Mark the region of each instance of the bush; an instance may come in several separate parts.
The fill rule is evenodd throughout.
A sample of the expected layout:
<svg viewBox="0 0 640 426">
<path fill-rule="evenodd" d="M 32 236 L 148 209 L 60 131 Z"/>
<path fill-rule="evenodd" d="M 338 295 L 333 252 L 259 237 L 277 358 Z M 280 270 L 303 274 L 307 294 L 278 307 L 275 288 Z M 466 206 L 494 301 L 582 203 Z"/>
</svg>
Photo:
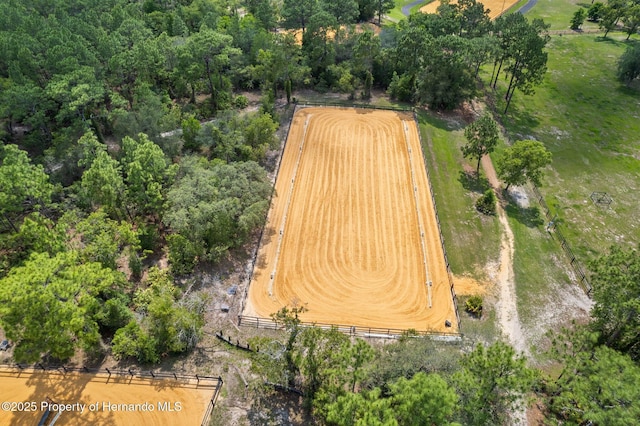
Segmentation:
<svg viewBox="0 0 640 426">
<path fill-rule="evenodd" d="M 243 109 L 247 107 L 248 105 L 248 101 L 247 97 L 243 95 L 236 96 L 233 102 L 236 109 Z"/>
<path fill-rule="evenodd" d="M 594 2 L 589 8 L 587 12 L 587 19 L 592 22 L 597 22 L 601 19 L 603 11 L 604 5 L 604 3 L 600 2 Z"/>
<path fill-rule="evenodd" d="M 142 363 L 157 363 L 160 358 L 156 350 L 156 343 L 152 337 L 144 330 L 140 326 L 135 320 L 131 320 L 125 327 L 121 328 L 116 332 L 112 342 L 112 350 L 114 357 L 118 360 L 129 358 L 135 358 Z"/>
<path fill-rule="evenodd" d="M 412 101 L 413 96 L 413 92 L 412 81 L 411 76 L 407 75 L 403 75 L 399 77 L 395 70 L 391 82 L 388 88 L 387 93 L 392 99 L 402 101 L 408 102 Z"/>
<path fill-rule="evenodd" d="M 470 313 L 478 317 L 478 318 L 482 316 L 483 305 L 483 301 L 482 297 L 475 295 L 477 296 L 471 296 L 465 303 L 465 310 Z"/>
<path fill-rule="evenodd" d="M 618 62 L 617 77 L 624 83 L 628 85 L 636 78 L 640 77 L 640 45 L 635 45 L 635 46 L 627 48 L 620 58 Z"/>
<path fill-rule="evenodd" d="M 496 198 L 494 193 L 492 189 L 489 189 L 476 201 L 475 206 L 478 211 L 486 215 L 494 215 L 496 212 Z"/>
<path fill-rule="evenodd" d="M 172 234 L 167 237 L 169 263 L 172 273 L 179 275 L 187 274 L 193 272 L 199 256 L 202 254 L 202 250 L 198 243 L 179 234 Z"/>
</svg>

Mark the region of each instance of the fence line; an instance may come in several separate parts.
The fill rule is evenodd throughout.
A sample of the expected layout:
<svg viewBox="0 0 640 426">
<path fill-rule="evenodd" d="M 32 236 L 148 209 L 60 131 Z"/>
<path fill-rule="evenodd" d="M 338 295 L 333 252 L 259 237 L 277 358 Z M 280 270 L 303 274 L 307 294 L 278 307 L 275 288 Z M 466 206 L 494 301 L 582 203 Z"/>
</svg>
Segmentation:
<svg viewBox="0 0 640 426">
<path fill-rule="evenodd" d="M 337 324 L 300 322 L 300 325 L 304 327 L 316 327 L 324 329 L 334 329 L 340 332 L 353 336 L 379 338 L 398 338 L 408 331 L 404 329 L 382 328 L 359 326 L 353 326 Z M 248 327 L 277 330 L 282 329 L 282 325 L 271 319 L 250 316 L 238 315 L 238 325 Z M 417 335 L 439 337 L 445 340 L 456 341 L 462 339 L 462 334 L 458 332 L 439 332 L 428 330 L 416 330 Z"/>
<path fill-rule="evenodd" d="M 244 310 L 255 267 L 260 248 L 261 247 L 265 229 L 268 223 L 268 214 L 265 219 L 265 223 L 260 232 L 259 240 L 251 260 L 251 272 L 249 275 L 242 299 L 240 313 L 241 315 Z M 280 152 L 274 175 L 274 185 L 268 203 L 269 208 L 268 212 L 271 212 L 272 203 L 275 192 L 275 185 L 278 177 L 283 155 L 289 138 L 289 135 L 293 120 L 298 107 L 296 103 L 294 107 L 282 148 Z"/>
<path fill-rule="evenodd" d="M 348 102 L 350 101 L 341 102 L 319 101 L 300 101 L 299 99 L 295 106 L 304 107 L 312 106 L 325 107 L 350 108 L 369 109 L 387 110 L 408 112 L 413 111 L 413 107 L 407 106 L 395 106 L 391 105 L 387 106 L 382 106 L 362 103 Z"/>
<path fill-rule="evenodd" d="M 189 375 L 164 372 L 155 372 L 151 370 L 117 369 L 104 368 L 70 367 L 63 365 L 45 365 L 41 363 L 37 363 L 32 365 L 16 363 L 17 364 L 4 364 L 0 365 L 0 371 L 11 372 L 15 372 L 16 368 L 20 372 L 28 371 L 33 372 L 42 371 L 46 371 L 64 376 L 67 373 L 103 374 L 111 378 L 112 375 L 139 379 L 155 380 L 174 379 L 179 386 L 181 381 L 193 382 L 195 380 L 198 387 L 213 387 L 214 391 L 206 409 L 201 425 L 206 426 L 209 424 L 210 418 L 223 384 L 221 376 Z M 182 384 L 187 387 L 187 382 Z"/>
<path fill-rule="evenodd" d="M 437 224 L 440 241 L 445 261 L 450 289 L 454 305 L 458 330 L 461 329 L 460 317 L 458 308 L 457 297 L 454 286 L 450 265 L 448 258 L 443 236 L 433 189 L 429 169 L 426 157 L 423 149 L 424 143 L 420 129 L 417 113 L 414 108 L 413 113 L 414 121 L 417 128 L 420 143 L 421 151 L 424 163 L 433 206 Z"/>
<path fill-rule="evenodd" d="M 439 219 L 429 172 L 422 147 L 422 139 L 419 129 L 416 111 L 413 107 L 395 106 L 380 106 L 367 104 L 311 101 L 297 101 L 295 105 L 291 122 L 298 108 L 311 107 L 315 106 L 324 107 L 353 108 L 373 109 L 412 112 L 417 127 L 421 145 L 421 153 L 423 158 L 438 228 L 440 241 L 447 269 L 447 276 L 454 305 L 458 330 L 460 330 L 460 319 L 454 286 Z M 386 328 L 364 327 L 334 324 L 308 323 L 302 322 L 302 326 L 316 326 L 322 328 L 334 328 L 344 333 L 355 336 L 397 338 L 408 330 Z M 275 330 L 282 328 L 274 321 L 269 319 L 243 315 L 245 304 L 255 267 L 259 250 L 264 234 L 265 225 L 261 231 L 258 246 L 253 255 L 251 271 L 242 301 L 240 313 L 238 317 L 238 325 Z M 440 336 L 444 338 L 460 339 L 462 335 L 459 331 L 455 333 L 437 332 L 426 330 L 417 331 L 419 335 Z M 290 123 L 275 172 L 276 182 L 284 151 L 287 144 L 291 127 Z M 232 341 L 227 341 L 222 335 L 219 338 L 233 345 Z M 269 202 L 270 209 L 272 204 L 273 192 Z"/>
<path fill-rule="evenodd" d="M 570 264 L 577 276 L 578 282 L 581 287 L 587 296 L 591 297 L 592 287 L 568 242 L 563 235 L 557 224 L 553 223 L 552 225 L 555 234 L 560 242 L 560 245 L 569 260 Z M 538 201 L 542 208 L 547 219 L 551 221 L 553 217 L 550 210 L 538 188 L 534 185 L 532 185 L 533 191 Z"/>
</svg>

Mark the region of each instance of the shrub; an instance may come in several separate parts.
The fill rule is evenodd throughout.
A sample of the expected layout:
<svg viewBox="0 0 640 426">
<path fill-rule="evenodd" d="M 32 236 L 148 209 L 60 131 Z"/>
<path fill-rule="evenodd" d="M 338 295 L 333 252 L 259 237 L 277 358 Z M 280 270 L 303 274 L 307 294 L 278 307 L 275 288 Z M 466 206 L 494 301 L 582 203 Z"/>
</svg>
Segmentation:
<svg viewBox="0 0 640 426">
<path fill-rule="evenodd" d="M 236 96 L 233 102 L 236 109 L 243 109 L 247 107 L 248 105 L 248 101 L 247 97 L 243 95 Z"/>
<path fill-rule="evenodd" d="M 482 316 L 483 304 L 483 300 L 481 296 L 471 296 L 465 303 L 465 310 L 470 313 L 478 317 L 478 318 Z"/>
<path fill-rule="evenodd" d="M 617 77 L 624 83 L 628 85 L 636 78 L 640 77 L 640 45 L 635 45 L 635 46 L 627 48 L 620 58 L 618 62 Z"/>
<path fill-rule="evenodd" d="M 480 212 L 486 215 L 494 215 L 496 211 L 496 198 L 494 193 L 492 189 L 488 189 L 475 203 L 476 209 Z"/>
</svg>

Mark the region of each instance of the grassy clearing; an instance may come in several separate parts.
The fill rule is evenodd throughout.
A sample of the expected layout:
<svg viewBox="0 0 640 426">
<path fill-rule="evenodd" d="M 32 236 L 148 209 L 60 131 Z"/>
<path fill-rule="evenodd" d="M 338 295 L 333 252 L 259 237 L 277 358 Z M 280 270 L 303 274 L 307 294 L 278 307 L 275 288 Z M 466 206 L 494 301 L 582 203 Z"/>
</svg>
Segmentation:
<svg viewBox="0 0 640 426">
<path fill-rule="evenodd" d="M 488 262 L 496 260 L 499 251 L 500 231 L 498 218 L 482 216 L 475 210 L 474 202 L 489 186 L 487 180 L 482 177 L 479 181 L 465 172 L 463 168 L 464 160 L 459 148 L 464 142 L 463 128 L 464 124 L 443 120 L 422 112 L 419 117 L 420 127 L 424 145 L 423 149 L 429 170 L 448 256 L 453 273 L 459 275 L 465 274 L 484 279 L 484 267 Z M 474 169 L 469 164 L 467 168 Z"/>
<path fill-rule="evenodd" d="M 419 115 L 419 124 L 423 142 L 423 150 L 429 171 L 448 257 L 452 271 L 455 275 L 468 275 L 476 279 L 487 280 L 486 264 L 496 262 L 499 255 L 501 232 L 499 221 L 495 216 L 484 216 L 475 211 L 474 202 L 490 186 L 484 177 L 478 179 L 464 170 L 473 170 L 475 164 L 469 164 L 462 156 L 460 147 L 465 141 L 463 133 L 464 123 L 451 120 L 444 120 L 422 111 Z M 460 298 L 459 305 L 462 333 L 473 341 L 483 340 L 489 342 L 494 341 L 498 334 L 494 311 L 490 309 L 485 296 L 485 311 L 482 319 L 474 319 L 464 312 L 464 298 Z"/>
<path fill-rule="evenodd" d="M 509 115 L 502 119 L 510 139 L 534 139 L 542 141 L 553 154 L 553 163 L 541 190 L 552 210 L 557 213 L 564 234 L 583 263 L 613 244 L 634 245 L 640 240 L 640 229 L 636 215 L 640 208 L 636 194 L 640 181 L 640 91 L 626 88 L 615 79 L 616 62 L 628 43 L 617 39 L 603 39 L 597 36 L 583 35 L 567 37 L 553 37 L 549 45 L 548 74 L 534 96 L 524 96 L 516 92 Z M 610 209 L 602 209 L 592 203 L 590 196 L 593 191 L 605 191 L 611 195 L 614 201 Z M 500 99 L 496 108 L 500 111 L 504 106 Z M 497 93 L 504 94 L 504 86 Z"/>
<path fill-rule="evenodd" d="M 538 0 L 536 4 L 525 16 L 530 19 L 537 18 L 542 18 L 546 23 L 551 25 L 551 30 L 570 30 L 570 22 L 573 15 L 580 7 L 587 9 L 591 6 L 591 2 L 584 0 Z M 585 20 L 582 29 L 597 29 L 599 25 Z"/>
<path fill-rule="evenodd" d="M 556 306 L 558 301 L 557 286 L 572 286 L 571 280 L 567 273 L 569 266 L 558 244 L 551 235 L 545 231 L 543 216 L 539 211 L 536 201 L 532 200 L 530 206 L 525 208 L 520 208 L 513 202 L 505 207 L 515 240 L 514 269 L 519 316 L 526 329 L 531 329 L 548 306 Z"/>
</svg>

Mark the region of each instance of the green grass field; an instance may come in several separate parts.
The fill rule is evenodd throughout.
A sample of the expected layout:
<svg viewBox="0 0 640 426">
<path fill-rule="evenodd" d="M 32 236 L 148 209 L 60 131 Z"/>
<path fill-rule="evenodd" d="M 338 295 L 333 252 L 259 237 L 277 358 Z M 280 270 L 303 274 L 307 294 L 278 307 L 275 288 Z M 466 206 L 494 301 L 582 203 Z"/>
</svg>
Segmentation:
<svg viewBox="0 0 640 426">
<path fill-rule="evenodd" d="M 510 111 L 503 121 L 511 140 L 534 139 L 542 141 L 553 154 L 553 163 L 541 190 L 550 206 L 558 215 L 563 231 L 581 260 L 585 262 L 611 245 L 620 243 L 634 245 L 640 240 L 640 230 L 636 217 L 640 208 L 636 194 L 640 179 L 640 91 L 627 88 L 614 78 L 617 60 L 627 46 L 626 42 L 590 35 L 555 37 L 549 43 L 548 71 L 545 80 L 532 97 L 516 94 Z M 594 205 L 590 198 L 593 191 L 607 192 L 614 200 L 609 210 Z M 501 111 L 503 106 L 501 100 L 496 107 Z"/>
<path fill-rule="evenodd" d="M 448 257 L 452 271 L 455 275 L 465 275 L 485 281 L 490 280 L 486 275 L 486 264 L 498 261 L 501 237 L 501 231 L 498 219 L 494 216 L 485 216 L 477 212 L 474 206 L 475 201 L 489 186 L 485 178 L 477 179 L 464 171 L 474 168 L 475 164 L 469 164 L 462 156 L 460 147 L 465 141 L 463 133 L 465 123 L 452 119 L 444 120 L 421 110 L 419 117 L 419 125 L 423 143 L 423 150 L 428 168 Z M 464 310 L 464 296 L 459 302 L 462 332 L 473 340 L 494 341 L 498 335 L 495 319 L 495 312 L 488 310 L 481 320 L 471 318 Z"/>
<path fill-rule="evenodd" d="M 453 273 L 459 275 L 466 274 L 483 279 L 483 269 L 487 262 L 496 260 L 499 251 L 500 237 L 499 223 L 496 217 L 479 215 L 474 206 L 475 200 L 489 187 L 487 180 L 482 177 L 479 181 L 464 172 L 463 166 L 466 162 L 462 156 L 460 147 L 465 141 L 463 133 L 464 123 L 441 120 L 425 113 L 420 113 L 420 129 L 424 144 L 423 148 L 433 188 L 448 256 Z M 473 169 L 475 165 L 467 165 Z"/>
<path fill-rule="evenodd" d="M 570 22 L 573 15 L 581 6 L 586 10 L 591 6 L 591 2 L 586 0 L 538 0 L 536 5 L 525 15 L 530 19 L 537 18 L 542 18 L 546 23 L 551 25 L 551 30 L 570 30 Z M 596 23 L 585 21 L 582 28 L 585 29 L 597 29 L 598 27 Z"/>
</svg>

